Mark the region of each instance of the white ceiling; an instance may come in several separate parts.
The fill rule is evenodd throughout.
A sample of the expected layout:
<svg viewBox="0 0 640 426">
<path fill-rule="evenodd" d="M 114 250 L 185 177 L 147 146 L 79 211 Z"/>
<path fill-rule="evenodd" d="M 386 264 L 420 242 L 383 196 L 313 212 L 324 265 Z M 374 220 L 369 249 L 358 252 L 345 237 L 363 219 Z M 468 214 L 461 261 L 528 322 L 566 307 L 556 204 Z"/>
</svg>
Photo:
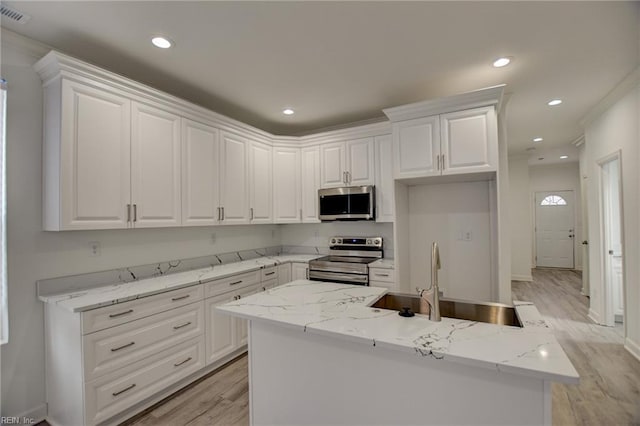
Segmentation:
<svg viewBox="0 0 640 426">
<path fill-rule="evenodd" d="M 570 143 L 582 134 L 579 120 L 620 81 L 638 66 L 640 51 L 640 2 L 164 2 L 37 2 L 15 1 L 7 3 L 32 17 L 24 26 L 2 18 L 2 26 L 55 48 L 276 134 L 296 135 L 351 122 L 382 117 L 383 108 L 507 83 L 506 93 L 510 95 L 507 120 L 510 154 L 524 154 L 527 148 L 549 149 Z M 163 34 L 175 41 L 174 49 L 159 50 L 150 44 L 151 35 Z M 504 55 L 516 58 L 511 65 L 501 69 L 491 67 L 492 60 Z M 565 100 L 561 106 L 549 107 L 545 103 L 554 97 Z M 284 107 L 293 107 L 297 114 L 285 117 L 281 112 Z M 545 138 L 541 144 L 530 142 L 535 135 Z"/>
</svg>

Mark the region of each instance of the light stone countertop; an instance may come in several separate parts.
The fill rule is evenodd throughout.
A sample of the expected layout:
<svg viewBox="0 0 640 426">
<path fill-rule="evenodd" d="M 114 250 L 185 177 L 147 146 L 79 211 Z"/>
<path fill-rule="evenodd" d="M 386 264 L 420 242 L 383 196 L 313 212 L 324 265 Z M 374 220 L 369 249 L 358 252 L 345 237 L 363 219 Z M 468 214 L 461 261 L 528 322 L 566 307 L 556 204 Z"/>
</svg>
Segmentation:
<svg viewBox="0 0 640 426">
<path fill-rule="evenodd" d="M 204 268 L 181 272 L 124 283 L 120 283 L 67 293 L 39 297 L 42 302 L 55 304 L 73 312 L 81 312 L 128 301 L 206 282 L 289 262 L 306 263 L 323 255 L 289 254 L 278 256 L 267 256 L 254 259 L 212 266 Z"/>
<path fill-rule="evenodd" d="M 219 311 L 251 320 L 298 328 L 302 332 L 315 333 L 333 337 L 344 338 L 370 345 L 373 349 L 386 348 L 433 359 L 457 362 L 494 370 L 572 384 L 578 383 L 578 374 L 550 329 L 532 303 L 515 301 L 516 311 L 524 327 L 504 326 L 442 317 L 442 322 L 433 322 L 423 315 L 407 318 L 400 317 L 396 311 L 368 308 L 389 290 L 383 288 L 299 280 L 216 307 Z"/>
<path fill-rule="evenodd" d="M 390 269 L 394 269 L 395 267 L 395 263 L 393 258 L 384 258 L 377 260 L 367 265 L 371 268 Z"/>
</svg>

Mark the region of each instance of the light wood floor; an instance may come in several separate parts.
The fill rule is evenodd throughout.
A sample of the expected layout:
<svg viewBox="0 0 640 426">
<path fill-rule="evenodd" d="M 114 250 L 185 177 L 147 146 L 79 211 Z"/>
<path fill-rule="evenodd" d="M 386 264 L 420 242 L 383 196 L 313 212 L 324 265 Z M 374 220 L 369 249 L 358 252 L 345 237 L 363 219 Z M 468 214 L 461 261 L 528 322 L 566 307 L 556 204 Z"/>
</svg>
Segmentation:
<svg viewBox="0 0 640 426">
<path fill-rule="evenodd" d="M 553 401 L 553 425 L 640 425 L 640 362 L 624 349 L 622 327 L 604 327 L 593 324 L 588 318 L 588 298 L 580 294 L 581 276 L 572 270 L 533 270 L 533 282 L 512 282 L 513 298 L 517 300 L 528 300 L 533 302 L 554 331 L 557 338 L 580 375 L 580 384 L 575 386 L 558 384 L 552 386 Z"/>
<path fill-rule="evenodd" d="M 514 282 L 512 286 L 514 299 L 532 301 L 553 329 L 556 336 L 581 376 L 580 384 L 575 386 L 554 384 L 552 389 L 553 395 L 553 425 L 640 425 L 640 362 L 623 349 L 620 328 L 611 328 L 594 325 L 587 317 L 588 299 L 580 294 L 581 280 L 579 273 L 565 270 L 534 270 L 532 283 Z M 249 425 L 248 404 L 247 357 L 243 356 L 212 375 L 173 396 L 126 423 L 128 425 L 169 425 L 173 426 L 192 425 Z"/>
</svg>

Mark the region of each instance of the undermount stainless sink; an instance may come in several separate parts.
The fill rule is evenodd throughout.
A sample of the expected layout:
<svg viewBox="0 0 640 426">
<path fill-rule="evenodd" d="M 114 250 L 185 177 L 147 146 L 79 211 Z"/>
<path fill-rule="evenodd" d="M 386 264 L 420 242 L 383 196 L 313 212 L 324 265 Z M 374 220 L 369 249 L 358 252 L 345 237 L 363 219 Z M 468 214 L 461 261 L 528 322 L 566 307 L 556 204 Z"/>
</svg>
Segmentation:
<svg viewBox="0 0 640 426">
<path fill-rule="evenodd" d="M 497 303 L 481 302 L 483 303 L 454 299 L 440 298 L 439 304 L 441 316 L 449 318 L 489 323 L 493 324 L 523 327 L 516 314 L 515 307 Z M 429 307 L 425 300 L 416 295 L 397 293 L 388 293 L 370 307 L 400 311 L 404 308 L 409 308 L 412 312 L 420 314 L 429 314 Z"/>
</svg>

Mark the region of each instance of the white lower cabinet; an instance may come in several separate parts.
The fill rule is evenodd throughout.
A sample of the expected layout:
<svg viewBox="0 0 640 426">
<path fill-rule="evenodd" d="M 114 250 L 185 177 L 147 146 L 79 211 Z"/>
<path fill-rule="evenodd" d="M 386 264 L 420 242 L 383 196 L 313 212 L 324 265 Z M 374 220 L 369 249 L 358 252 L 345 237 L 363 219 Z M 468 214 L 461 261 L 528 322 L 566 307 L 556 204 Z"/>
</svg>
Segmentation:
<svg viewBox="0 0 640 426">
<path fill-rule="evenodd" d="M 309 273 L 309 267 L 308 263 L 291 263 L 291 281 L 303 279 L 308 279 Z"/>
<path fill-rule="evenodd" d="M 291 279 L 292 273 L 292 264 L 290 263 L 286 263 L 284 264 L 278 265 L 278 285 L 286 284 L 287 283 L 293 280 Z"/>
<path fill-rule="evenodd" d="M 206 356 L 206 362 L 209 364 L 229 354 L 235 350 L 235 334 L 233 328 L 233 323 L 234 319 L 230 316 L 216 312 L 215 307 L 235 300 L 236 294 L 232 293 L 226 293 L 219 296 L 209 298 L 205 300 L 205 308 L 207 315 Z"/>
<path fill-rule="evenodd" d="M 369 286 L 376 287 L 382 287 L 387 288 L 393 291 L 398 291 L 399 287 L 397 284 L 395 276 L 395 270 L 386 268 L 369 268 Z"/>
</svg>

